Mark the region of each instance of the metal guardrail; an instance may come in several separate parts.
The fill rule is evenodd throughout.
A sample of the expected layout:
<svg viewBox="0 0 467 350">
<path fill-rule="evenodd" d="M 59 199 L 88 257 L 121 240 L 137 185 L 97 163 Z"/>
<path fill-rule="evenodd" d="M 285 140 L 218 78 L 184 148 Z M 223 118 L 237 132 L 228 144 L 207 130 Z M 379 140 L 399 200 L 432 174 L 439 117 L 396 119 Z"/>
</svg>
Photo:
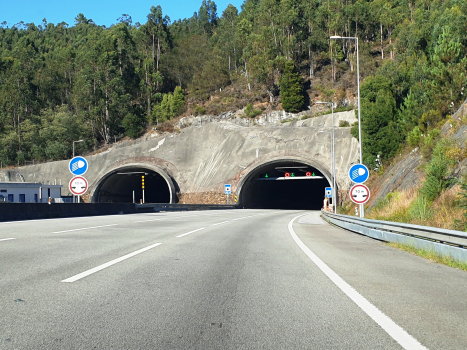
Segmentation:
<svg viewBox="0 0 467 350">
<path fill-rule="evenodd" d="M 231 209 L 235 209 L 239 208 L 235 205 L 211 204 L 179 204 L 157 203 L 151 203 L 147 204 L 135 204 L 137 211 L 141 212 L 142 211 L 153 211 L 157 212 L 162 211 L 184 211 L 205 210 L 212 210 Z"/>
<path fill-rule="evenodd" d="M 331 223 L 342 228 L 368 236 L 382 241 L 400 243 L 427 250 L 431 250 L 442 255 L 448 255 L 457 260 L 462 261 L 467 261 L 467 233 L 459 231 L 423 226 L 393 222 L 365 219 L 344 215 L 330 213 L 322 210 L 322 215 Z"/>
</svg>

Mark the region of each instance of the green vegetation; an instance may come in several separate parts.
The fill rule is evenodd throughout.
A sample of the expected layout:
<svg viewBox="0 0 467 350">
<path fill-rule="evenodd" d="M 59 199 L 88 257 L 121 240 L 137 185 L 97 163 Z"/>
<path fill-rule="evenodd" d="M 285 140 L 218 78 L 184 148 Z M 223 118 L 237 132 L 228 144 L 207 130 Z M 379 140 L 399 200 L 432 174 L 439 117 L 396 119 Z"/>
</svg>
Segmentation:
<svg viewBox="0 0 467 350">
<path fill-rule="evenodd" d="M 409 223 L 427 226 L 463 230 L 467 229 L 467 183 L 465 178 L 459 185 L 452 173 L 459 161 L 464 158 L 464 153 L 456 142 L 450 139 L 439 138 L 439 130 L 433 129 L 433 133 L 424 137 L 419 142 L 424 144 L 424 147 L 430 149 L 429 161 L 422 166 L 426 176 L 419 187 L 399 192 L 392 192 L 387 194 L 386 198 L 379 200 L 369 213 L 369 217 L 375 219 Z"/>
<path fill-rule="evenodd" d="M 314 97 L 347 105 L 347 100 L 356 97 L 356 61 L 355 42 L 346 40 L 328 40 L 330 35 L 356 36 L 360 38 L 360 69 L 362 84 L 362 123 L 364 162 L 371 167 L 378 153 L 384 162 L 394 156 L 405 142 L 415 147 L 419 144 L 429 158 L 436 144 L 428 139 L 448 115 L 453 113 L 465 97 L 467 81 L 467 2 L 460 0 L 429 1 L 425 0 L 398 1 L 380 0 L 357 1 L 325 0 L 244 0 L 241 10 L 230 5 L 219 15 L 214 0 L 202 0 L 199 10 L 190 18 L 172 22 L 159 5 L 149 8 L 146 23 L 134 23 L 129 15 L 122 15 L 112 27 L 100 26 L 78 13 L 74 23 L 19 23 L 11 27 L 4 21 L 0 26 L 0 159 L 4 165 L 71 157 L 72 140 L 85 139 L 77 146 L 80 153 L 128 136 L 136 138 L 155 122 L 169 122 L 186 111 L 217 113 L 268 101 L 273 109 L 281 105 L 286 112 L 306 109 Z M 257 113 L 252 107 L 249 116 Z"/>
<path fill-rule="evenodd" d="M 259 109 L 254 109 L 252 104 L 247 104 L 247 106 L 245 108 L 245 115 L 248 117 L 252 118 L 256 117 L 256 116 L 261 114 L 263 112 Z"/>
<path fill-rule="evenodd" d="M 298 112 L 302 109 L 304 102 L 304 96 L 302 82 L 301 78 L 298 73 L 294 72 L 294 65 L 292 61 L 288 61 L 285 66 L 285 70 L 280 82 L 280 93 L 282 100 L 282 108 L 287 112 Z"/>
<path fill-rule="evenodd" d="M 467 262 L 459 261 L 454 259 L 449 256 L 441 255 L 433 251 L 430 251 L 414 247 L 414 246 L 397 243 L 387 243 L 389 246 L 403 250 L 432 261 L 438 263 L 462 270 L 467 271 Z"/>
</svg>

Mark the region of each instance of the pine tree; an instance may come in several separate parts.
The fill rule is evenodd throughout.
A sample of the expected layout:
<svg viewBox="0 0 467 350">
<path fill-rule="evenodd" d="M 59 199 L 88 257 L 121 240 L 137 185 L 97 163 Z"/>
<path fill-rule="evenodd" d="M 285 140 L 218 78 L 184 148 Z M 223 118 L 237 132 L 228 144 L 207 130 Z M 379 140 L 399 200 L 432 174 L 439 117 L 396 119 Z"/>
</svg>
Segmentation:
<svg viewBox="0 0 467 350">
<path fill-rule="evenodd" d="M 298 73 L 294 72 L 294 65 L 292 61 L 287 61 L 285 67 L 284 73 L 281 79 L 280 84 L 280 93 L 282 101 L 282 108 L 287 112 L 297 112 L 302 109 L 304 104 L 304 100 L 302 80 Z"/>
</svg>

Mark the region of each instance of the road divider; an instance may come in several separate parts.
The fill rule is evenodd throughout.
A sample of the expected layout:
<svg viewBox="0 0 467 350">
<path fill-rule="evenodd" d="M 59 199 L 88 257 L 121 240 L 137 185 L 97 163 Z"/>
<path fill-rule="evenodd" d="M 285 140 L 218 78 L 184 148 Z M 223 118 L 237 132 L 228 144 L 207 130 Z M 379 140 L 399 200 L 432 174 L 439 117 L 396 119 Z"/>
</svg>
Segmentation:
<svg viewBox="0 0 467 350">
<path fill-rule="evenodd" d="M 150 219 L 152 220 L 147 220 L 137 221 L 134 223 L 142 223 L 147 222 L 160 221 L 164 219 Z"/>
<path fill-rule="evenodd" d="M 157 243 L 141 249 L 118 258 L 96 267 L 88 270 L 76 275 L 61 281 L 62 282 L 69 283 L 74 282 L 106 268 L 125 260 L 139 254 L 147 251 L 158 246 L 162 245 L 162 243 Z"/>
</svg>

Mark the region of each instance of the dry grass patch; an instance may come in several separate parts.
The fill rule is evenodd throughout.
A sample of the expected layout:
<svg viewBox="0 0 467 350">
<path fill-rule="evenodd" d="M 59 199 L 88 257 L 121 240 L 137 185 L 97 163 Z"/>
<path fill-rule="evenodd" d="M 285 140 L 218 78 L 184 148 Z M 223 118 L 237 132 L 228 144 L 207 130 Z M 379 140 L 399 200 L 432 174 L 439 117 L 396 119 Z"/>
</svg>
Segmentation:
<svg viewBox="0 0 467 350">
<path fill-rule="evenodd" d="M 433 202 L 432 209 L 433 217 L 422 225 L 428 226 L 449 229 L 455 229 L 455 220 L 463 221 L 463 217 L 464 209 L 457 206 L 459 199 L 460 185 L 456 185 L 451 188 L 441 193 L 441 195 Z"/>
<path fill-rule="evenodd" d="M 412 188 L 407 190 L 402 191 L 398 191 L 392 192 L 387 195 L 385 199 L 381 200 L 370 212 L 367 217 L 370 219 L 390 221 L 403 222 L 408 222 L 409 216 L 409 209 L 412 203 L 416 198 L 418 194 L 418 188 Z"/>
<path fill-rule="evenodd" d="M 388 194 L 385 199 L 381 200 L 366 216 L 371 219 L 398 222 L 434 227 L 448 229 L 456 229 L 456 221 L 463 221 L 464 210 L 458 206 L 459 199 L 460 185 L 456 185 L 441 193 L 439 197 L 431 204 L 425 201 L 420 197 L 418 188 L 414 188 L 400 192 L 396 191 Z"/>
</svg>

